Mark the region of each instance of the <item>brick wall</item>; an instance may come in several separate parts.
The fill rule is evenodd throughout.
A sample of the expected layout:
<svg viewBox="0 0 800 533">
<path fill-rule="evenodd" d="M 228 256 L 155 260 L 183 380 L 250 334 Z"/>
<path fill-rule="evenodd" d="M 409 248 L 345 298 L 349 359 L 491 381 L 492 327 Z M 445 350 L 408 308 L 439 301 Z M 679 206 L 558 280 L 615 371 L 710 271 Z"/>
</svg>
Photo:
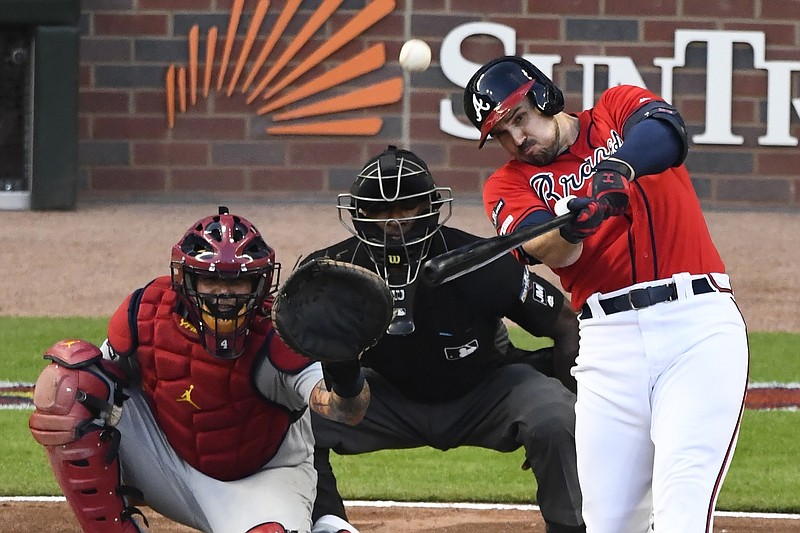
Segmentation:
<svg viewBox="0 0 800 533">
<path fill-rule="evenodd" d="M 381 118 L 378 134 L 361 136 L 308 136 L 267 134 L 264 128 L 277 124 L 274 113 L 256 114 L 260 103 L 250 104 L 238 89 L 229 97 L 214 88 L 233 0 L 83 0 L 81 24 L 80 155 L 80 190 L 82 194 L 201 194 L 220 190 L 232 194 L 290 196 L 331 195 L 346 188 L 363 161 L 391 143 L 410 146 L 428 161 L 439 183 L 452 186 L 458 196 L 479 196 L 481 184 L 492 169 L 506 159 L 494 142 L 479 152 L 475 141 L 456 138 L 439 130 L 439 102 L 447 96 L 460 103 L 461 89 L 445 77 L 438 63 L 442 38 L 460 24 L 485 20 L 514 28 L 518 53 L 559 54 L 562 61 L 554 67 L 554 80 L 564 91 L 570 108 L 580 105 L 583 75 L 575 55 L 631 56 L 648 87 L 659 90 L 661 71 L 652 63 L 655 57 L 673 57 L 675 29 L 762 31 L 766 33 L 766 56 L 769 60 L 798 61 L 800 57 L 800 0 L 604 0 L 494 0 L 399 0 L 391 12 L 284 89 L 288 92 L 378 43 L 385 43 L 387 63 L 380 68 L 327 91 L 326 97 L 403 75 L 396 62 L 401 44 L 409 37 L 424 38 L 433 48 L 434 63 L 428 71 L 405 77 L 404 98 L 394 103 L 317 118 Z M 744 137 L 743 145 L 694 145 L 687 161 L 699 195 L 706 205 L 754 204 L 797 208 L 800 204 L 800 153 L 796 146 L 759 146 L 758 139 L 766 129 L 767 75 L 754 67 L 751 47 L 735 47 L 731 131 Z M 189 66 L 188 35 L 194 24 L 199 26 L 200 79 L 209 28 L 218 27 L 214 77 L 207 99 L 200 93 L 195 104 L 176 110 L 173 128 L 168 127 L 165 84 L 167 66 Z M 685 118 L 691 135 L 704 131 L 706 51 L 703 45 L 688 48 L 686 66 L 675 71 L 673 100 Z M 365 8 L 364 0 L 345 0 L 276 78 L 298 65 Z M 281 35 L 259 76 L 289 45 L 323 0 L 304 1 Z M 474 37 L 466 41 L 460 52 L 471 61 L 483 62 L 504 52 L 496 38 Z M 243 80 L 288 0 L 272 0 L 243 72 Z M 246 0 L 227 72 L 233 71 L 258 0 Z M 800 136 L 796 112 L 792 110 L 791 135 Z M 792 98 L 797 98 L 797 73 L 793 73 Z M 604 79 L 595 82 L 600 91 Z"/>
</svg>

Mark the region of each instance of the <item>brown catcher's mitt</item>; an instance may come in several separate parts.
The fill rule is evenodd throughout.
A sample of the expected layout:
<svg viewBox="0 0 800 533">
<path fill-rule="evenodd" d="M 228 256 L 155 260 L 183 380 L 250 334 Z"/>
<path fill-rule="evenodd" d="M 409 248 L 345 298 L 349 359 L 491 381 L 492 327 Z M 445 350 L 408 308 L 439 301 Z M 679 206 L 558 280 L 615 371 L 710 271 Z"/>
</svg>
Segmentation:
<svg viewBox="0 0 800 533">
<path fill-rule="evenodd" d="M 363 352 L 375 344 L 384 333 L 392 317 L 393 299 L 386 283 L 380 276 L 362 267 L 329 259 L 315 259 L 299 267 L 290 275 L 276 295 L 272 309 L 272 317 L 277 332 L 287 345 L 297 352 L 318 361 L 327 362 L 351 361 L 358 359 Z"/>
</svg>

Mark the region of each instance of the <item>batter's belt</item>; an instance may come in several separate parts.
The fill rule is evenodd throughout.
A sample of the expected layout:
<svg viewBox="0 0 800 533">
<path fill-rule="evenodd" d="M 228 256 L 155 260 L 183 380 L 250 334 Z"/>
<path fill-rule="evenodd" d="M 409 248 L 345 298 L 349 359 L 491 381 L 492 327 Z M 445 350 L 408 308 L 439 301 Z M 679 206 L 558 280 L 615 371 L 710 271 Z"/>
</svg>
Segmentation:
<svg viewBox="0 0 800 533">
<path fill-rule="evenodd" d="M 636 288 L 622 294 L 607 298 L 599 297 L 598 302 L 606 315 L 610 315 L 620 312 L 646 308 L 658 303 L 673 301 L 679 298 L 678 288 L 675 282 L 665 284 L 638 288 Z M 716 292 L 731 292 L 731 290 L 719 286 L 712 282 L 708 276 L 702 275 L 691 280 L 691 290 L 694 295 Z M 588 319 L 594 317 L 591 308 L 587 302 L 581 307 L 580 319 Z"/>
</svg>

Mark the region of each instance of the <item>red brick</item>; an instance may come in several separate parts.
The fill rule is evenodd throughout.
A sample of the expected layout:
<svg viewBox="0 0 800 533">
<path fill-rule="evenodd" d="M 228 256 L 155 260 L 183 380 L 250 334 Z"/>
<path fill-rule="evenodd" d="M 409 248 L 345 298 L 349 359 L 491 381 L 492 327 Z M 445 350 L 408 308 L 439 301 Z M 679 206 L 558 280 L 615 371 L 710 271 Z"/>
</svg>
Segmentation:
<svg viewBox="0 0 800 533">
<path fill-rule="evenodd" d="M 528 0 L 528 13 L 533 14 L 562 14 L 577 15 L 600 14 L 599 3 L 595 0 Z"/>
<path fill-rule="evenodd" d="M 464 144 L 455 145 L 451 147 L 449 153 L 450 167 L 457 169 L 471 168 L 474 169 L 487 170 L 491 173 L 509 160 L 510 156 L 494 141 L 489 141 L 482 149 L 478 149 L 478 141 L 477 140 Z"/>
<path fill-rule="evenodd" d="M 270 169 L 256 170 L 252 172 L 251 180 L 252 190 L 263 191 L 282 190 L 319 192 L 325 188 L 324 169 L 292 168 L 272 168 Z"/>
<path fill-rule="evenodd" d="M 780 175 L 797 174 L 790 170 L 800 168 L 800 155 L 795 147 L 793 150 L 770 149 L 763 148 L 756 156 L 756 169 L 759 174 L 770 175 Z"/>
<path fill-rule="evenodd" d="M 138 6 L 140 11 L 145 11 L 149 10 L 158 11 L 173 11 L 177 10 L 186 11 L 202 11 L 211 9 L 211 0 L 138 0 Z"/>
<path fill-rule="evenodd" d="M 522 14 L 527 5 L 526 0 L 495 0 L 489 4 L 484 0 L 451 0 L 450 5 L 450 13 L 467 13 L 471 14 L 478 13 L 484 14 L 493 13 L 499 13 L 505 15 L 516 13 Z"/>
<path fill-rule="evenodd" d="M 371 35 L 390 36 L 402 36 L 404 28 L 404 16 L 396 10 L 395 11 L 382 19 L 370 28 L 369 32 Z"/>
<path fill-rule="evenodd" d="M 247 124 L 246 117 L 222 117 L 218 116 L 206 117 L 195 117 L 183 115 L 184 116 L 176 116 L 175 127 L 172 131 L 175 139 L 203 139 L 226 140 L 240 140 L 246 138 L 247 130 Z"/>
<path fill-rule="evenodd" d="M 172 169 L 171 190 L 182 191 L 241 191 L 245 190 L 245 176 L 243 170 L 233 169 L 217 169 L 196 168 L 192 169 Z"/>
<path fill-rule="evenodd" d="M 604 13 L 611 16 L 620 16 L 625 15 L 640 16 L 644 14 L 648 16 L 672 16 L 676 11 L 676 0 L 640 0 L 632 2 L 631 0 L 606 0 Z"/>
<path fill-rule="evenodd" d="M 520 17 L 504 16 L 492 17 L 492 22 L 509 26 L 515 28 L 517 35 L 517 41 L 532 41 L 532 42 L 557 40 L 560 36 L 560 17 L 550 16 L 537 16 L 535 23 L 530 23 L 520 24 Z"/>
<path fill-rule="evenodd" d="M 137 114 L 158 114 L 166 117 L 167 110 L 166 105 L 166 96 L 164 90 L 137 91 L 133 96 L 134 110 Z M 176 104 L 176 114 L 178 113 Z M 187 99 L 187 106 L 189 105 Z"/>
<path fill-rule="evenodd" d="M 191 165 L 198 166 L 210 163 L 209 147 L 207 143 L 195 143 L 183 142 L 179 143 L 161 142 L 157 143 L 153 142 L 139 143 L 133 144 L 133 164 L 138 165 Z"/>
<path fill-rule="evenodd" d="M 327 142 L 323 141 L 312 142 L 296 142 L 288 144 L 288 164 L 305 166 L 316 165 L 334 165 L 338 166 L 351 165 L 358 166 L 363 162 L 364 156 L 362 143 L 342 141 L 335 141 Z"/>
<path fill-rule="evenodd" d="M 727 18 L 753 18 L 756 16 L 755 9 L 755 3 L 751 0 L 683 0 L 683 15 L 704 17 L 716 21 Z"/>
<path fill-rule="evenodd" d="M 674 39 L 675 31 L 679 29 L 686 29 L 687 23 L 679 18 L 674 20 L 646 20 L 642 21 L 643 27 L 643 37 L 646 42 L 651 43 L 662 41 L 668 43 L 674 49 Z M 692 21 L 691 28 L 696 30 L 711 29 L 715 29 L 715 22 Z M 673 57 L 674 53 L 670 52 L 667 57 Z"/>
<path fill-rule="evenodd" d="M 436 172 L 436 180 L 438 185 L 452 188 L 455 197 L 473 193 L 478 189 L 482 180 L 480 173 L 474 170 L 455 170 L 441 169 Z"/>
<path fill-rule="evenodd" d="M 630 44 L 614 45 L 610 45 L 605 48 L 605 55 L 614 56 L 630 57 L 640 71 L 648 68 L 660 70 L 653 65 L 653 60 L 658 57 L 674 57 L 674 47 L 671 42 L 669 46 L 659 44 L 653 45 L 649 44 L 641 44 L 632 47 Z"/>
<path fill-rule="evenodd" d="M 725 30 L 736 31 L 751 31 L 764 32 L 767 45 L 771 48 L 777 46 L 794 46 L 796 41 L 795 38 L 795 26 L 791 24 L 771 24 L 767 26 L 750 21 L 743 22 L 728 22 L 723 25 Z M 768 60 L 773 59 L 771 50 L 768 49 L 766 54 Z M 797 51 L 793 49 L 795 60 L 797 56 Z"/>
<path fill-rule="evenodd" d="M 165 169 L 149 169 L 114 167 L 98 167 L 91 170 L 90 180 L 93 190 L 104 191 L 164 191 L 166 182 Z"/>
<path fill-rule="evenodd" d="M 761 70 L 743 70 L 739 71 L 735 71 L 733 77 L 733 95 L 736 97 L 748 96 L 761 97 L 765 98 L 767 94 L 767 75 L 765 71 Z"/>
<path fill-rule="evenodd" d="M 79 93 L 79 107 L 82 112 L 99 113 L 127 113 L 129 109 L 130 94 L 117 91 L 94 90 L 86 90 Z"/>
<path fill-rule="evenodd" d="M 439 12 L 444 12 L 446 8 L 446 0 L 414 0 L 414 9 L 416 13 L 428 11 Z"/>
<path fill-rule="evenodd" d="M 112 139 L 143 139 L 162 138 L 166 129 L 166 121 L 158 118 L 141 118 L 134 116 L 118 116 L 108 117 L 104 116 L 100 117 L 94 117 L 93 133 L 95 138 Z"/>
<path fill-rule="evenodd" d="M 249 93 L 243 95 L 238 88 L 228 97 L 226 92 L 228 83 L 224 84 L 222 92 L 216 92 L 215 86 L 212 82 L 213 87 L 209 95 L 209 101 L 213 103 L 214 111 L 218 113 L 252 113 L 254 116 L 258 107 L 264 105 L 264 100 L 258 98 L 251 104 L 247 104 L 246 100 L 249 96 Z M 202 89 L 201 94 L 198 100 L 198 105 L 205 100 L 202 96 Z M 226 80 L 230 81 L 231 72 Z"/>
<path fill-rule="evenodd" d="M 800 19 L 800 1 L 796 0 L 761 0 L 761 18 L 777 19 L 785 21 L 788 20 L 796 20 Z"/>
<path fill-rule="evenodd" d="M 168 19 L 166 15 L 129 15 L 123 16 L 112 14 L 94 14 L 94 35 L 112 35 L 117 36 L 126 35 L 135 37 L 148 36 L 162 36 L 167 34 L 168 24 Z"/>
</svg>

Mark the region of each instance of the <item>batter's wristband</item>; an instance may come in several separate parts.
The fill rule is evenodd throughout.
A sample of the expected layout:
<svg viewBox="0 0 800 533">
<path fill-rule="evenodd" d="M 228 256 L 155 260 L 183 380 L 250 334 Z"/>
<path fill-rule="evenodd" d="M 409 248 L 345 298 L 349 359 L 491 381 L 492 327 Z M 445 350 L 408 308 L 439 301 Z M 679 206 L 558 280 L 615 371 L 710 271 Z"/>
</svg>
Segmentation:
<svg viewBox="0 0 800 533">
<path fill-rule="evenodd" d="M 615 157 L 610 157 L 597 164 L 594 170 L 595 173 L 605 170 L 610 170 L 615 171 L 622 175 L 629 181 L 633 181 L 636 176 L 635 172 L 630 164 L 623 160 Z"/>
</svg>

